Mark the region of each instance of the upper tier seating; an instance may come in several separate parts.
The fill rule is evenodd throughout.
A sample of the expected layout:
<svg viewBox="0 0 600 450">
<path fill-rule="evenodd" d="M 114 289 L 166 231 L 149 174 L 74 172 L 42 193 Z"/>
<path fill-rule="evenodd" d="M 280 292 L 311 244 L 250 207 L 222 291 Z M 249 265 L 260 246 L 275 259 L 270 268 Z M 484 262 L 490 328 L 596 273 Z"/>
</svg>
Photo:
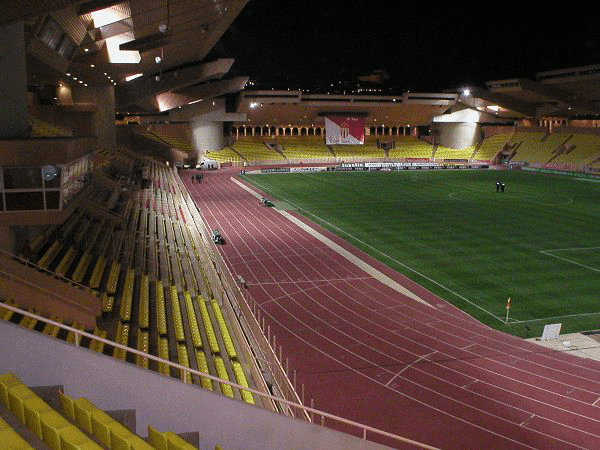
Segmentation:
<svg viewBox="0 0 600 450">
<path fill-rule="evenodd" d="M 490 161 L 503 149 L 505 144 L 510 138 L 511 134 L 505 134 L 501 133 L 499 134 L 493 135 L 483 140 L 473 158 L 474 160 L 483 161 Z"/>
<path fill-rule="evenodd" d="M 389 150 L 388 153 L 390 158 L 428 159 L 431 159 L 433 152 L 433 146 L 430 144 L 415 137 L 409 136 L 402 137 L 396 137 L 394 140 L 395 148 Z"/>
</svg>

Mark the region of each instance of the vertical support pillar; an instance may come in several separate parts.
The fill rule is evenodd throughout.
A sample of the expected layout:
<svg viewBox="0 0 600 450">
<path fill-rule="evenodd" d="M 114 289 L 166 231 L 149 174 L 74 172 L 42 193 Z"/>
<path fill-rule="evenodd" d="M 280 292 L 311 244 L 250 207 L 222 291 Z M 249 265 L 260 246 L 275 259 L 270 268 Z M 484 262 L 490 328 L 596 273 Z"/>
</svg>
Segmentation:
<svg viewBox="0 0 600 450">
<path fill-rule="evenodd" d="M 23 21 L 0 26 L 0 138 L 25 138 L 30 136 L 29 118 L 27 98 L 27 80 L 26 53 Z"/>
<path fill-rule="evenodd" d="M 106 86 L 76 86 L 72 88 L 73 103 L 91 103 L 96 104 L 97 108 L 93 121 L 93 131 L 97 138 L 97 145 L 107 150 L 116 150 L 116 134 L 114 89 L 111 84 Z"/>
</svg>

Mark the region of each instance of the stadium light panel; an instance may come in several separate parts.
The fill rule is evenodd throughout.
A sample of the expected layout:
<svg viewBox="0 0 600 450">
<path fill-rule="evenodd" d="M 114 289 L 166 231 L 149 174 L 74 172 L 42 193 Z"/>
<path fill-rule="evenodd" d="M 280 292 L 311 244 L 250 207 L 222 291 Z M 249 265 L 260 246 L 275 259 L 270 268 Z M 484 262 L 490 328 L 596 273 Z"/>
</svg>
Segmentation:
<svg viewBox="0 0 600 450">
<path fill-rule="evenodd" d="M 141 59 L 141 56 L 139 52 L 135 50 L 128 50 L 124 51 L 119 49 L 119 46 L 134 39 L 123 35 L 119 35 L 106 39 L 106 46 L 109 57 L 109 61 L 112 63 L 139 63 Z"/>
<path fill-rule="evenodd" d="M 143 74 L 141 73 L 135 73 L 137 74 L 130 75 L 126 77 L 125 76 L 125 81 L 127 82 L 138 78 L 143 76 Z"/>
<path fill-rule="evenodd" d="M 106 25 L 122 20 L 128 17 L 127 15 L 123 13 L 109 7 L 96 11 L 90 13 L 93 19 L 94 27 L 99 28 Z"/>
</svg>

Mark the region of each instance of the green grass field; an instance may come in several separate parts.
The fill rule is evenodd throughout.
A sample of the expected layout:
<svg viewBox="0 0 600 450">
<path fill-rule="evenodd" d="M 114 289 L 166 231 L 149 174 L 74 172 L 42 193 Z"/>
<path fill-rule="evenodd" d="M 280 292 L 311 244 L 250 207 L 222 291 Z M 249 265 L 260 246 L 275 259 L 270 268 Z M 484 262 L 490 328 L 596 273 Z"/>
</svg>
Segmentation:
<svg viewBox="0 0 600 450">
<path fill-rule="evenodd" d="M 275 206 L 295 210 L 328 229 L 490 326 L 524 337 L 541 336 L 544 323 L 562 323 L 561 333 L 600 329 L 600 183 L 557 176 L 511 171 L 476 170 L 468 171 L 449 170 L 443 171 L 359 172 L 295 174 L 248 175 L 242 177 L 273 197 Z M 506 313 L 505 304 L 510 296 L 513 303 L 508 327 L 504 322 Z M 495 180 L 499 179 L 507 185 L 505 193 L 496 193 Z"/>
</svg>

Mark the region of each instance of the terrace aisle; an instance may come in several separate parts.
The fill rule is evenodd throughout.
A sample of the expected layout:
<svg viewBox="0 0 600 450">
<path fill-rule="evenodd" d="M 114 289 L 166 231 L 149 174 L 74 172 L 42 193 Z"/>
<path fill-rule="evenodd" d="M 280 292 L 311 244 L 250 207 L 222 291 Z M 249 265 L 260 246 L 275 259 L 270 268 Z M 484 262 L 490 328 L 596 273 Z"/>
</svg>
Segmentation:
<svg viewBox="0 0 600 450">
<path fill-rule="evenodd" d="M 220 228 L 227 244 L 218 247 L 232 273 L 243 277 L 248 286 L 248 293 L 260 306 L 261 312 L 297 375 L 297 386 L 305 385 L 305 399 L 314 398 L 316 408 L 412 439 L 443 448 L 599 448 L 600 439 L 600 363 L 548 349 L 489 328 L 325 230 L 293 212 L 288 212 L 305 225 L 301 227 L 274 209 L 264 207 L 253 194 L 231 180 L 234 170 L 207 172 L 202 183 L 190 184 L 188 176 L 181 176 L 210 228 Z M 423 304 L 384 283 L 369 271 L 345 258 L 308 230 L 306 225 L 427 302 Z"/>
</svg>

